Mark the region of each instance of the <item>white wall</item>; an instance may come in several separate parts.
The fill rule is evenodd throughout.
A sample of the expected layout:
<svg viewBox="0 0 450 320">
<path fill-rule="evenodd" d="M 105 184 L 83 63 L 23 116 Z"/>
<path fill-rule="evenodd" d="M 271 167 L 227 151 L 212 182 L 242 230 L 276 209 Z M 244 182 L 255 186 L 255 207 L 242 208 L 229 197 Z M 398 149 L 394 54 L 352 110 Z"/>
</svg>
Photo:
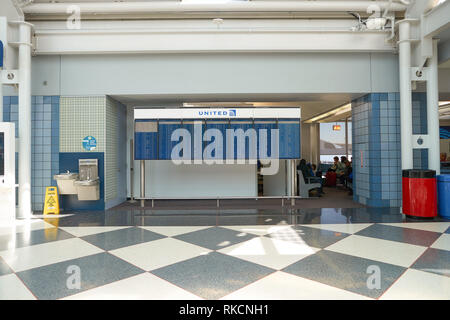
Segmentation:
<svg viewBox="0 0 450 320">
<path fill-rule="evenodd" d="M 369 92 L 399 92 L 399 77 L 398 56 L 393 54 L 373 53 L 370 56 L 370 79 L 371 83 Z M 351 68 L 350 73 L 354 71 Z"/>
<path fill-rule="evenodd" d="M 286 164 L 287 160 L 279 160 L 279 169 L 277 175 L 263 175 L 263 192 L 264 196 L 287 196 L 286 188 L 287 184 L 286 175 Z"/>
<path fill-rule="evenodd" d="M 285 94 L 308 93 L 360 93 L 398 90 L 398 78 L 397 55 L 386 53 L 242 53 L 224 53 L 208 54 L 164 54 L 142 55 L 87 55 L 37 56 L 32 58 L 32 95 L 86 95 L 151 94 L 167 95 L 196 94 Z M 13 94 L 14 90 L 9 90 L 4 94 Z"/>
<path fill-rule="evenodd" d="M 236 53 L 234 54 L 166 54 L 144 55 L 120 55 L 94 56 L 90 55 L 62 56 L 61 67 L 61 90 L 63 95 L 110 94 L 160 94 L 251 93 L 342 92 L 370 92 L 370 54 L 293 53 L 287 54 L 266 53 L 252 54 Z"/>
<path fill-rule="evenodd" d="M 398 56 L 390 53 L 222 53 L 209 54 L 198 54 L 96 55 L 37 56 L 32 58 L 32 95 L 98 95 L 143 94 L 168 95 L 207 94 L 211 95 L 226 94 L 240 94 L 291 95 L 305 93 L 341 93 L 398 92 Z M 18 95 L 11 86 L 5 89 L 4 95 Z"/>
<path fill-rule="evenodd" d="M 146 161 L 146 198 L 153 197 L 185 197 L 246 196 L 250 197 L 257 196 L 256 169 L 256 165 L 175 165 L 169 160 L 160 160 L 156 161 Z M 135 178 L 134 185 L 137 199 L 140 197 L 140 182 L 139 178 L 140 174 L 140 161 L 135 161 Z"/>
</svg>

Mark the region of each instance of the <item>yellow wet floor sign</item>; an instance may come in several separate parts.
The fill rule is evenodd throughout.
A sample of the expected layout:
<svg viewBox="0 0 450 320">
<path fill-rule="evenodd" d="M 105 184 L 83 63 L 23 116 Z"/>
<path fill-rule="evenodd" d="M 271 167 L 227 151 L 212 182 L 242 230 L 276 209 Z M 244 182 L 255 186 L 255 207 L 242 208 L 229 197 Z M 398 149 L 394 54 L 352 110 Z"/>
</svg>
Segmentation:
<svg viewBox="0 0 450 320">
<path fill-rule="evenodd" d="M 43 214 L 59 214 L 60 209 L 59 207 L 59 203 L 57 187 L 47 187 L 46 189 L 46 193 L 44 206 L 44 210 Z"/>
</svg>

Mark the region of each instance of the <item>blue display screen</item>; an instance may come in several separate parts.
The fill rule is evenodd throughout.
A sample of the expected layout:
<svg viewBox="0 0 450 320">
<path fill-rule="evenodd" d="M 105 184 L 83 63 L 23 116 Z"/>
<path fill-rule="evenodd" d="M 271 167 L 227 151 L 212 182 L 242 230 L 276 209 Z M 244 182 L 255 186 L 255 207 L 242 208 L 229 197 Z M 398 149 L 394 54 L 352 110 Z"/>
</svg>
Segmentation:
<svg viewBox="0 0 450 320">
<path fill-rule="evenodd" d="M 440 129 L 440 139 L 450 139 L 450 126 L 441 126 Z"/>
<path fill-rule="evenodd" d="M 300 159 L 300 119 L 207 119 L 200 120 L 190 119 L 186 120 L 161 119 L 157 120 L 135 120 L 135 160 L 171 160 L 175 158 L 185 160 L 190 159 L 194 160 L 225 159 Z"/>
</svg>

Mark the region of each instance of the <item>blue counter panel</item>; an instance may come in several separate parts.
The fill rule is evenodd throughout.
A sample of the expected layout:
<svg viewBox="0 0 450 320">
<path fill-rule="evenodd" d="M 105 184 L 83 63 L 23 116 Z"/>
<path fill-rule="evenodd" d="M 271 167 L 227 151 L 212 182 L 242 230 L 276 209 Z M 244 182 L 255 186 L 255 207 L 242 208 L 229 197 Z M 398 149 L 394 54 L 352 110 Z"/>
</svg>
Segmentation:
<svg viewBox="0 0 450 320">
<path fill-rule="evenodd" d="M 206 125 L 204 121 L 200 120 L 187 120 L 183 122 L 183 128 L 188 130 L 191 136 L 191 159 L 196 160 L 203 160 L 203 150 L 205 145 L 203 141 L 203 135 L 206 129 Z M 195 130 L 197 130 L 199 137 L 195 137 Z M 194 141 L 197 139 L 199 141 Z"/>
<path fill-rule="evenodd" d="M 218 120 L 217 121 L 213 120 L 208 120 L 206 123 L 206 128 L 207 130 L 211 129 L 215 129 L 219 130 L 222 135 L 222 144 L 223 148 L 222 157 L 219 159 L 226 159 L 226 152 L 225 148 L 226 144 L 226 131 L 229 127 L 229 123 L 228 121 Z M 211 141 L 205 141 L 204 144 L 205 147 L 211 143 L 213 143 L 215 138 L 211 138 Z M 214 150 L 211 155 L 211 159 L 216 159 L 216 153 Z M 205 158 L 209 160 L 209 157 Z"/>
<path fill-rule="evenodd" d="M 158 125 L 156 120 L 137 120 L 135 124 L 135 159 L 138 160 L 157 159 L 158 155 L 157 153 L 158 151 L 157 147 L 158 145 Z"/>
<path fill-rule="evenodd" d="M 136 130 L 135 137 L 135 160 L 171 160 L 172 150 L 182 140 L 171 141 L 172 133 L 178 129 L 185 129 L 189 137 L 190 134 L 191 154 L 188 159 L 202 159 L 205 148 L 213 141 L 201 141 L 201 151 L 196 150 L 200 144 L 195 139 L 195 133 L 194 126 L 201 126 L 201 133 L 203 139 L 207 129 L 217 129 L 222 133 L 223 151 L 223 159 L 250 159 L 251 149 L 256 147 L 256 158 L 272 158 L 274 155 L 272 151 L 272 130 L 278 129 L 279 141 L 279 159 L 300 159 L 300 121 L 289 119 L 235 119 L 231 121 L 225 120 L 203 120 L 201 124 L 193 121 L 202 121 L 193 119 L 184 121 L 176 120 L 160 120 L 157 124 L 149 127 L 153 130 L 146 130 L 147 126 L 139 126 L 139 128 L 144 128 L 144 132 Z M 238 145 L 238 140 L 235 136 L 233 140 L 227 138 L 227 129 L 236 130 L 242 129 L 245 136 L 245 143 Z M 267 151 L 263 150 L 260 152 L 263 138 L 267 144 Z M 230 150 L 233 144 L 234 153 L 227 154 L 227 150 Z M 247 132 L 247 130 L 255 128 L 255 132 Z M 143 120 L 146 121 L 152 121 L 156 123 L 156 120 Z M 276 138 L 273 145 L 276 146 Z M 211 157 L 215 157 L 214 151 Z M 266 134 L 263 133 L 264 129 Z"/>
<path fill-rule="evenodd" d="M 135 159 L 138 160 L 157 159 L 158 133 L 136 132 L 135 135 L 135 145 L 136 143 L 135 152 Z"/>
<path fill-rule="evenodd" d="M 254 123 L 254 127 L 257 133 L 258 137 L 258 145 L 257 150 L 259 159 L 265 159 L 272 158 L 272 130 L 277 130 L 277 123 L 275 120 L 261 119 L 262 120 L 255 119 Z M 274 147 L 277 147 L 278 141 L 274 140 Z M 264 142 L 267 146 L 264 148 L 261 147 Z M 275 138 L 275 134 L 274 137 Z"/>
<path fill-rule="evenodd" d="M 279 158 L 282 159 L 300 159 L 300 125 L 298 121 L 286 120 L 279 120 L 278 124 L 279 132 L 280 149 L 279 152 L 280 153 Z"/>
<path fill-rule="evenodd" d="M 161 120 L 158 127 L 158 144 L 159 142 L 158 148 L 159 148 L 158 152 L 159 160 L 170 160 L 173 147 L 179 143 L 179 141 L 171 141 L 172 133 L 176 130 L 182 128 L 182 124 L 181 121 Z"/>
<path fill-rule="evenodd" d="M 232 139 L 228 139 L 228 136 L 226 136 L 226 151 L 231 150 L 233 145 L 234 150 L 234 154 L 226 154 L 226 159 L 250 159 L 250 148 L 254 146 L 257 151 L 257 135 L 255 135 L 254 140 L 250 139 L 250 136 L 245 136 L 245 143 L 238 143 L 237 137 L 233 137 Z M 247 130 L 253 128 L 253 124 L 252 120 L 246 119 L 241 120 L 234 120 L 230 122 L 230 129 L 235 131 L 241 129 L 245 134 Z"/>
</svg>

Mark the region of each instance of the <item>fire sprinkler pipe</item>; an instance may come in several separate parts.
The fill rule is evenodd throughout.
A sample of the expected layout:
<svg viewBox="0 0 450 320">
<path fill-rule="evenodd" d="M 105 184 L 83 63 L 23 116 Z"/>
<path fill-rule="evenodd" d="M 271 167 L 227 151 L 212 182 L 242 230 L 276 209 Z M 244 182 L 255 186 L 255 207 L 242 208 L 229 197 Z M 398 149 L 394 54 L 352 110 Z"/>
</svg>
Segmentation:
<svg viewBox="0 0 450 320">
<path fill-rule="evenodd" d="M 439 100 L 438 77 L 438 55 L 437 40 L 433 40 L 433 49 L 432 56 L 429 60 L 428 69 L 428 78 L 426 82 L 427 86 L 427 128 L 429 140 L 428 158 L 429 168 L 436 171 L 437 176 L 440 174 L 440 145 L 439 122 Z"/>
<path fill-rule="evenodd" d="M 401 161 L 403 170 L 413 168 L 413 158 L 412 135 L 412 108 L 411 77 L 410 73 L 411 63 L 410 25 L 410 21 L 406 20 L 399 21 L 399 68 L 400 100 L 401 134 Z"/>
<path fill-rule="evenodd" d="M 150 2 L 96 2 L 88 3 L 84 2 L 62 3 L 37 3 L 31 4 L 23 8 L 24 14 L 62 14 L 67 15 L 67 10 L 69 6 L 75 6 L 79 7 L 82 14 L 112 14 L 157 12 L 161 13 L 174 12 L 231 12 L 311 12 L 362 11 L 366 12 L 369 7 L 377 4 L 381 10 L 389 9 L 391 11 L 406 11 L 406 6 L 402 3 L 397 1 L 392 3 L 388 1 L 380 1 L 376 2 L 370 1 L 255 1 L 215 3 L 201 3 L 152 1 Z"/>
</svg>

